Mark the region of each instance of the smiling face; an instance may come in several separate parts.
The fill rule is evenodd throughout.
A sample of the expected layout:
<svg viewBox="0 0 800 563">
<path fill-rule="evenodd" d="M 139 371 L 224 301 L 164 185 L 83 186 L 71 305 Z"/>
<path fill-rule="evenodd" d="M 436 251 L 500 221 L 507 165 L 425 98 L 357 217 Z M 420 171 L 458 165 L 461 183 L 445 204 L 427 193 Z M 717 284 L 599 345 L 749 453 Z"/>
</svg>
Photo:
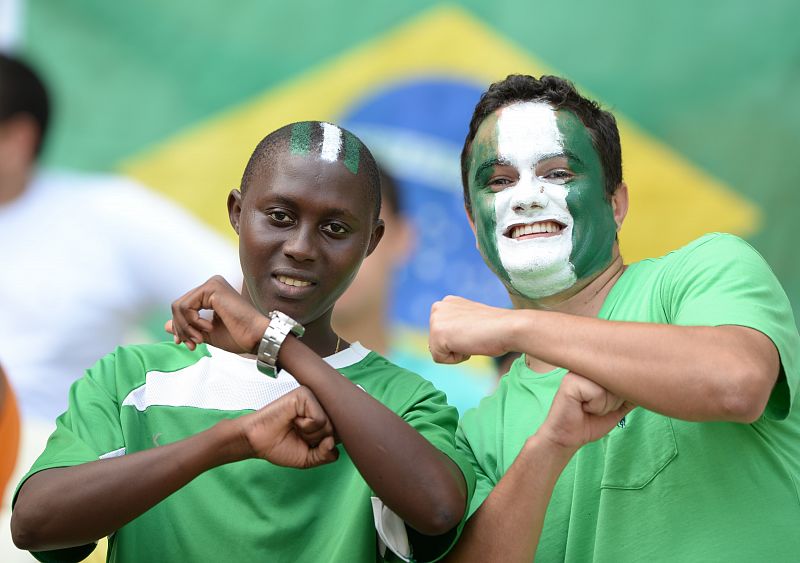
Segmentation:
<svg viewBox="0 0 800 563">
<path fill-rule="evenodd" d="M 354 174 L 344 162 L 324 158 L 324 154 L 292 152 L 288 146 L 286 150 L 250 178 L 244 196 L 234 189 L 229 199 L 230 219 L 239 236 L 239 250 L 246 288 L 255 306 L 263 313 L 278 309 L 312 330 L 315 324 L 322 324 L 327 331 L 333 305 L 353 279 L 363 259 L 375 248 L 383 232 L 383 224 L 376 219 L 374 195 L 371 191 L 368 173 Z"/>
<path fill-rule="evenodd" d="M 511 292 L 530 299 L 538 299 L 559 293 L 600 272 L 611 262 L 617 226 L 611 204 L 605 196 L 602 166 L 588 131 L 574 114 L 568 111 L 555 111 L 549 104 L 541 102 L 520 102 L 502 108 L 487 117 L 478 129 L 470 151 L 469 172 L 469 188 L 478 246 L 486 262 L 503 281 Z"/>
</svg>

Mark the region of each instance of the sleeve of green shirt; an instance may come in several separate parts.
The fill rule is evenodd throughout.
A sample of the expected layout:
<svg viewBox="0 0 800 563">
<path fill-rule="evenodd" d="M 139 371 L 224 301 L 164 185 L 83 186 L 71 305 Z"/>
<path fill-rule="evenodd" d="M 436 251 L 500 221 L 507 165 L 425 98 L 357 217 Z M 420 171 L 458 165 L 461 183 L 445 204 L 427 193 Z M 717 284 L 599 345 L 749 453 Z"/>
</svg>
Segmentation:
<svg viewBox="0 0 800 563">
<path fill-rule="evenodd" d="M 784 420 L 795 403 L 800 381 L 800 368 L 799 364 L 800 340 L 788 297 L 767 263 L 748 243 L 733 235 L 713 234 L 700 239 L 697 244 L 685 249 L 666 274 L 662 288 L 662 295 L 670 322 L 679 325 L 705 325 L 709 326 L 734 325 L 749 327 L 761 332 L 770 338 L 779 352 L 781 363 L 781 373 L 767 405 L 765 416 L 774 420 Z"/>
<path fill-rule="evenodd" d="M 458 466 L 462 473 L 467 486 L 467 508 L 475 489 L 475 477 L 470 464 L 461 452 L 457 451 L 455 443 L 455 432 L 458 421 L 458 413 L 455 407 L 448 405 L 444 394 L 427 381 L 422 381 L 398 414 L 424 437 L 435 447 L 450 458 Z M 455 543 L 459 536 L 467 517 L 466 511 L 456 530 L 450 534 L 434 538 L 420 534 L 406 525 L 409 541 L 413 547 L 414 561 L 434 561 L 444 556 Z"/>
<path fill-rule="evenodd" d="M 492 476 L 488 470 L 481 466 L 478 460 L 486 458 L 479 452 L 473 451 L 473 447 L 467 436 L 468 430 L 471 435 L 475 435 L 480 432 L 480 426 L 476 424 L 473 419 L 477 418 L 478 411 L 472 410 L 462 419 L 462 423 L 459 427 L 456 434 L 456 443 L 458 449 L 470 463 L 476 479 L 475 490 L 471 500 L 467 514 L 468 519 L 474 514 L 491 492 L 497 483 L 497 479 Z"/>
<path fill-rule="evenodd" d="M 67 411 L 56 420 L 56 429 L 48 440 L 46 448 L 20 482 L 14 496 L 15 501 L 20 488 L 28 478 L 40 471 L 53 468 L 73 466 L 124 453 L 124 442 L 119 417 L 119 406 L 115 392 L 116 354 L 111 354 L 102 359 L 71 386 Z M 48 562 L 59 562 L 80 561 L 89 555 L 94 548 L 95 543 L 67 549 L 32 553 L 38 560 Z"/>
</svg>

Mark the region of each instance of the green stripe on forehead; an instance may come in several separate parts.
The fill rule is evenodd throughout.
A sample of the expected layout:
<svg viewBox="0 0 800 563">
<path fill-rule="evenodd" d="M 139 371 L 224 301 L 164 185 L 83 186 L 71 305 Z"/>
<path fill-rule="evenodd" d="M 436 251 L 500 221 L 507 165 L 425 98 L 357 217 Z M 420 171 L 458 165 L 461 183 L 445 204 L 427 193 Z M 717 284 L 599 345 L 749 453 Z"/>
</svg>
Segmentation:
<svg viewBox="0 0 800 563">
<path fill-rule="evenodd" d="M 292 154 L 306 154 L 310 151 L 311 143 L 311 122 L 302 122 L 300 123 L 296 123 L 292 126 L 290 142 L 290 149 Z"/>
<path fill-rule="evenodd" d="M 361 142 L 352 134 L 348 131 L 344 131 L 344 164 L 352 174 L 358 174 Z"/>
<path fill-rule="evenodd" d="M 291 154 L 306 155 L 313 155 L 327 162 L 342 162 L 349 171 L 354 174 L 358 173 L 360 162 L 360 152 L 362 145 L 361 141 L 351 133 L 331 123 L 325 122 L 315 122 L 311 121 L 292 124 L 289 146 Z"/>
</svg>

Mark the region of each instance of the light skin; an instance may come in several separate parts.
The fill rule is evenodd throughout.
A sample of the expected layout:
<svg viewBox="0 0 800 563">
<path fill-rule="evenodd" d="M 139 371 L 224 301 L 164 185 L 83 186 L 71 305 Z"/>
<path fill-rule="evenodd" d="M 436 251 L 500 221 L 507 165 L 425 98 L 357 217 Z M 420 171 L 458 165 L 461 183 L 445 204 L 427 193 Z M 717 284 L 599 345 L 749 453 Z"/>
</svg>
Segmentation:
<svg viewBox="0 0 800 563">
<path fill-rule="evenodd" d="M 468 174 L 478 246 L 487 263 L 504 282 L 511 294 L 533 299 L 542 299 L 562 292 L 593 277 L 610 262 L 612 245 L 617 229 L 612 203 L 605 197 L 601 162 L 593 148 L 589 134 L 576 117 L 568 112 L 556 112 L 544 102 L 526 102 L 511 105 L 488 117 L 479 128 L 473 142 Z"/>
<path fill-rule="evenodd" d="M 40 136 L 40 131 L 34 119 L 26 114 L 18 114 L 0 122 L 0 206 L 10 203 L 22 195 L 32 176 L 36 160 L 36 151 Z"/>
<path fill-rule="evenodd" d="M 602 179 L 575 167 L 568 160 L 559 164 L 560 174 L 590 195 L 580 204 L 588 206 L 584 213 L 570 203 L 577 231 L 579 221 L 588 237 L 583 244 L 573 237 L 576 252 L 582 244 L 593 246 L 597 235 L 609 247 L 598 255 L 609 257 L 599 270 L 589 267 L 585 276 L 578 276 L 574 284 L 552 295 L 526 295 L 509 288 L 515 310 L 500 309 L 452 296 L 432 305 L 430 347 L 434 360 L 444 363 L 458 363 L 473 354 L 496 356 L 509 351 L 523 352 L 530 369 L 544 374 L 558 365 L 584 377 L 619 398 L 667 416 L 692 421 L 715 421 L 752 422 L 762 414 L 781 367 L 777 351 L 769 338 L 757 331 L 739 326 L 697 327 L 609 321 L 596 318 L 606 297 L 625 269 L 616 239 L 608 239 L 604 207 L 592 194 L 602 189 Z M 457 560 L 532 561 L 549 495 L 564 464 L 546 461 L 536 433 L 475 515 L 467 523 Z M 504 186 L 513 186 L 526 172 L 499 164 L 484 172 L 479 184 L 470 176 L 470 194 L 481 197 L 480 186 L 491 185 L 499 178 Z M 608 202 L 616 228 L 620 228 L 627 212 L 627 186 L 620 184 Z M 492 242 L 480 209 L 473 203 L 472 224 L 480 247 Z M 486 119 L 479 130 L 494 136 L 502 108 Z M 576 125 L 573 113 L 557 111 L 558 122 Z M 485 144 L 476 149 L 484 160 L 494 156 Z M 517 518 L 499 517 L 523 510 Z M 530 155 L 535 168 L 543 164 Z M 532 466 L 542 471 L 533 474 Z"/>
<path fill-rule="evenodd" d="M 528 562 L 533 560 L 547 507 L 556 480 L 576 451 L 583 445 L 604 436 L 631 410 L 633 406 L 594 383 L 573 373 L 568 373 L 561 384 L 545 421 L 533 436 L 526 441 L 520 454 L 486 500 L 469 520 L 458 543 L 448 557 L 447 561 L 493 561 Z"/>
<path fill-rule="evenodd" d="M 296 402 L 283 406 L 282 416 L 268 416 L 286 397 L 249 416 L 257 417 L 253 424 L 241 423 L 246 417 L 218 424 L 207 431 L 168 446 L 68 468 L 44 470 L 29 479 L 21 489 L 11 522 L 16 545 L 34 550 L 81 545 L 114 531 L 210 468 L 265 452 L 272 456 L 268 441 L 280 437 L 284 463 L 302 468 L 334 460 L 337 451 L 333 446 L 333 431 L 368 484 L 389 508 L 420 533 L 433 536 L 446 533 L 456 526 L 466 508 L 466 484 L 458 467 L 399 417 L 334 370 L 322 359 L 336 350 L 338 338 L 329 325 L 333 303 L 352 280 L 360 264 L 380 241 L 384 225 L 376 218 L 365 172 L 355 175 L 340 161 L 326 162 L 313 155 L 291 155 L 286 151 L 251 181 L 243 195 L 235 189 L 227 201 L 231 223 L 240 238 L 240 252 L 245 282 L 244 297 L 218 276 L 187 293 L 173 304 L 173 320 L 167 323 L 167 330 L 193 350 L 202 341 L 238 354 L 254 354 L 269 321 L 264 314 L 278 308 L 307 327 L 302 341 L 289 335 L 278 353 L 279 365 L 293 374 L 306 391 L 303 405 L 316 404 L 313 427 L 306 428 L 297 420 L 305 415 Z M 109 493 L 124 488 L 130 499 L 128 503 Z M 198 316 L 201 308 L 214 311 L 213 322 Z M 157 467 L 156 475 L 143 479 L 144 467 Z M 267 446 L 255 448 L 253 434 Z M 53 495 L 56 490 L 70 490 L 70 496 Z"/>
</svg>

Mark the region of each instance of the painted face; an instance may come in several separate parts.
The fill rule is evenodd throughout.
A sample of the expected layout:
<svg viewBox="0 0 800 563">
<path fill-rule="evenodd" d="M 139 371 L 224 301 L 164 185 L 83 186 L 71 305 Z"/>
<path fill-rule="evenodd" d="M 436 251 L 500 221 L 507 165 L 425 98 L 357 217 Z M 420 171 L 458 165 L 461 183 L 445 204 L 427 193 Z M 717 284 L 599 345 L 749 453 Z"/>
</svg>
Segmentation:
<svg viewBox="0 0 800 563">
<path fill-rule="evenodd" d="M 239 234 L 239 249 L 246 287 L 255 305 L 264 313 L 277 308 L 308 327 L 317 321 L 330 322 L 330 313 L 335 302 L 352 281 L 363 259 L 374 248 L 382 233 L 382 224 L 376 224 L 367 173 L 355 175 L 343 160 L 330 157 L 324 150 L 296 151 L 293 145 L 290 149 L 273 161 L 271 167 L 252 179 L 237 206 L 235 200 L 231 207 L 231 220 Z M 323 140 L 322 149 L 327 148 Z"/>
<path fill-rule="evenodd" d="M 555 111 L 549 104 L 541 102 L 520 102 L 502 108 L 485 119 L 478 130 L 471 149 L 469 175 L 469 187 L 479 248 L 486 262 L 512 292 L 533 300 L 554 295 L 599 272 L 611 262 L 616 230 L 612 206 L 605 198 L 602 165 L 592 145 L 589 133 L 578 117 L 568 111 Z"/>
</svg>

